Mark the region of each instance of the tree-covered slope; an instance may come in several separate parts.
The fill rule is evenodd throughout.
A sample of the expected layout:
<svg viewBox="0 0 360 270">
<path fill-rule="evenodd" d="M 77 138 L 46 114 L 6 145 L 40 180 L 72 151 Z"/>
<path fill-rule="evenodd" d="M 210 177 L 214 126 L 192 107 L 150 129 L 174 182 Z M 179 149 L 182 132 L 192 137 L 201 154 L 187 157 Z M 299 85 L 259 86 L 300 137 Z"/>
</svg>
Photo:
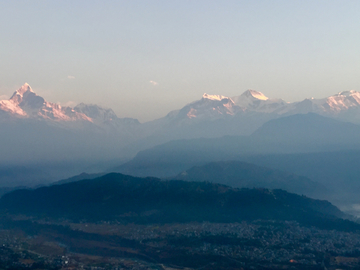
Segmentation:
<svg viewBox="0 0 360 270">
<path fill-rule="evenodd" d="M 21 214 L 38 217 L 65 218 L 75 220 L 99 221 L 104 220 L 117 220 L 123 222 L 151 223 L 203 221 L 218 222 L 239 222 L 243 220 L 295 220 L 303 224 L 334 229 L 360 229 L 360 225 L 340 219 L 342 212 L 328 202 L 310 199 L 306 197 L 293 194 L 280 190 L 254 189 L 236 189 L 222 185 L 203 182 L 164 181 L 154 178 L 138 178 L 125 175 L 112 173 L 92 180 L 86 180 L 60 185 L 39 188 L 35 190 L 18 190 L 3 196 L 0 200 L 0 209 L 11 214 Z"/>
</svg>

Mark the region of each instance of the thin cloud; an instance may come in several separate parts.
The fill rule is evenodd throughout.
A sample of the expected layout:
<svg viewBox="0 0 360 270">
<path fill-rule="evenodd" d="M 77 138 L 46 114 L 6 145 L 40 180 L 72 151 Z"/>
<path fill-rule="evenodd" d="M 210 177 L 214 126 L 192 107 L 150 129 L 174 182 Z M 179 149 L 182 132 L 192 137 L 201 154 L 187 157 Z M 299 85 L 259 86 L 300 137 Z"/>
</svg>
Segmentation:
<svg viewBox="0 0 360 270">
<path fill-rule="evenodd" d="M 9 99 L 9 96 L 5 95 L 0 95 L 0 100 L 5 100 Z"/>
<path fill-rule="evenodd" d="M 69 75 L 66 77 L 69 79 L 75 79 L 75 76 Z"/>
<path fill-rule="evenodd" d="M 151 81 L 148 82 L 154 86 L 157 86 L 159 84 L 156 82 L 151 80 Z"/>
</svg>

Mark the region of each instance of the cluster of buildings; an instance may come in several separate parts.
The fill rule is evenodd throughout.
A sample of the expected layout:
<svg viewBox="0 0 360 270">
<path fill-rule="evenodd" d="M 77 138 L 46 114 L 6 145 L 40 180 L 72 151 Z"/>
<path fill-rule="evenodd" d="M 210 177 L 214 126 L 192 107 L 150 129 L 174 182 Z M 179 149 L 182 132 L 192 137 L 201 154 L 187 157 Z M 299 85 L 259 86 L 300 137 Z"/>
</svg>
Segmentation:
<svg viewBox="0 0 360 270">
<path fill-rule="evenodd" d="M 220 258 L 222 268 L 218 265 L 215 259 L 208 265 L 204 265 L 204 269 L 227 269 L 227 263 L 236 265 L 236 269 L 267 269 L 271 270 L 280 269 L 328 270 L 343 269 L 360 269 L 360 232 L 347 232 L 323 230 L 312 227 L 304 227 L 296 222 L 281 221 L 255 221 L 238 223 L 200 223 L 147 225 L 127 224 L 76 224 L 76 231 L 81 231 L 96 235 L 112 235 L 130 240 L 137 243 L 137 248 L 132 247 L 133 256 L 127 257 L 96 256 L 92 255 L 75 253 L 58 243 L 45 241 L 38 237 L 32 237 L 0 229 L 0 268 L 13 267 L 17 269 L 56 269 L 91 269 L 95 270 L 110 269 L 193 269 L 198 268 L 179 260 L 179 256 L 189 257 L 194 261 L 202 258 Z"/>
</svg>

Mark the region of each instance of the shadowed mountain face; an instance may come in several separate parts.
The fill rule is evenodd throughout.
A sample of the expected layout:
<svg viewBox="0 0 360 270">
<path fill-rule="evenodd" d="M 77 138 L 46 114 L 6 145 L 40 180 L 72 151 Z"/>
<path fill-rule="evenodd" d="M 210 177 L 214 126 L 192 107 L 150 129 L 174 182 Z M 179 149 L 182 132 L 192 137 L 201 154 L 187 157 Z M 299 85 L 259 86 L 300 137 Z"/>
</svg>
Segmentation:
<svg viewBox="0 0 360 270">
<path fill-rule="evenodd" d="M 200 166 L 196 166 L 177 175 L 174 179 L 189 181 L 205 181 L 222 184 L 238 188 L 258 188 L 281 189 L 294 193 L 300 194 L 304 194 L 308 196 L 318 195 L 326 192 L 326 188 L 322 185 L 315 182 L 306 177 L 296 175 L 276 170 L 270 169 L 239 161 L 222 161 L 218 162 L 213 162 Z"/>
<path fill-rule="evenodd" d="M 0 208 L 8 213 L 19 214 L 41 217 L 66 218 L 74 220 L 90 220 L 94 221 L 107 220 L 116 220 L 125 222 L 150 223 L 203 221 L 218 222 L 238 222 L 244 220 L 266 219 L 277 220 L 295 220 L 303 224 L 317 226 L 325 228 L 352 229 L 360 228 L 360 225 L 338 218 L 343 216 L 342 212 L 328 202 L 310 199 L 280 190 L 254 189 L 236 189 L 223 185 L 199 182 L 169 181 L 164 181 L 154 178 L 139 178 L 118 174 L 110 174 L 91 180 L 84 180 L 67 184 L 44 187 L 34 190 L 18 190 L 4 195 L 0 200 Z"/>
</svg>

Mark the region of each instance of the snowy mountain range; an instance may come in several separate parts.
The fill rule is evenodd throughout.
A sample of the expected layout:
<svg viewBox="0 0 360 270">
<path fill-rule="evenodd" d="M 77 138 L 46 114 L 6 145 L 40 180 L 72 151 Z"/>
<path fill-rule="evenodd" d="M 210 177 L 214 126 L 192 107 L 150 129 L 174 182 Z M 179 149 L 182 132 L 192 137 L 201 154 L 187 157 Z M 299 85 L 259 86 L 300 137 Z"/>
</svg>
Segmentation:
<svg viewBox="0 0 360 270">
<path fill-rule="evenodd" d="M 62 107 L 61 105 L 47 101 L 33 91 L 29 84 L 25 83 L 22 87 L 15 91 L 9 100 L 0 100 L 0 120 L 9 119 L 22 119 L 41 120 L 64 127 L 76 127 L 73 122 L 80 123 L 90 123 L 102 128 L 105 130 L 114 127 L 118 128 L 122 125 L 135 125 L 140 124 L 137 119 L 125 118 L 118 118 L 112 109 L 105 109 L 97 105 L 80 103 L 73 108 L 66 106 Z"/>
<path fill-rule="evenodd" d="M 273 114 L 282 115 L 289 115 L 301 113 L 316 113 L 328 116 L 336 116 L 349 110 L 360 108 L 360 92 L 353 90 L 341 92 L 329 97 L 321 99 L 306 99 L 302 101 L 293 103 L 287 102 L 281 99 L 275 99 L 266 97 L 263 93 L 253 90 L 247 90 L 242 95 L 229 98 L 221 95 L 212 95 L 204 94 L 201 100 L 191 103 L 183 108 L 182 110 L 188 110 L 188 118 L 202 117 L 212 111 L 212 115 L 235 115 L 240 112 L 252 112 Z M 353 119 L 344 119 L 350 122 L 357 121 Z"/>
<path fill-rule="evenodd" d="M 343 115 L 349 116 L 346 112 L 350 111 L 351 113 L 360 110 L 360 92 L 353 90 L 341 92 L 332 96 L 321 99 L 306 99 L 302 101 L 292 103 L 279 99 L 268 98 L 263 93 L 253 90 L 248 90 L 239 96 L 229 97 L 218 95 L 210 95 L 205 93 L 200 100 L 195 101 L 185 106 L 181 109 L 170 112 L 165 118 L 178 122 L 205 121 L 229 118 L 250 113 L 261 113 L 279 115 L 289 115 L 301 113 L 317 113 L 325 116 L 341 118 L 346 121 L 351 122 L 360 123 L 357 115 L 345 118 Z M 99 106 L 92 104 L 90 105 L 81 103 L 73 108 L 59 105 L 45 100 L 34 92 L 29 84 L 25 83 L 21 88 L 15 91 L 9 100 L 0 100 L 0 112 L 4 115 L 17 118 L 28 118 L 60 122 L 83 121 L 90 122 L 99 125 L 119 120 L 112 109 L 105 109 Z M 125 118 L 127 123 L 139 123 L 136 119 Z"/>
<path fill-rule="evenodd" d="M 41 97 L 37 95 L 26 82 L 21 88 L 16 91 L 9 100 L 0 100 L 0 109 L 10 115 L 15 117 L 22 118 L 32 118 L 47 119 L 57 121 L 75 121 L 79 120 L 92 121 L 92 119 L 86 116 L 84 113 L 75 111 L 75 110 L 69 107 L 61 107 L 60 105 L 46 101 Z"/>
<path fill-rule="evenodd" d="M 131 159 L 139 152 L 173 140 L 204 138 L 217 138 L 228 135 L 237 137 L 251 135 L 257 144 L 259 143 L 255 131 L 270 121 L 299 114 L 315 113 L 307 116 L 313 119 L 315 114 L 360 125 L 360 93 L 353 90 L 344 92 L 322 99 L 308 99 L 298 102 L 290 103 L 280 99 L 269 98 L 260 92 L 249 90 L 238 96 L 230 97 L 205 94 L 200 99 L 188 104 L 181 109 L 172 111 L 162 118 L 144 123 L 140 123 L 137 119 L 117 117 L 112 109 L 103 108 L 97 105 L 81 103 L 74 107 L 63 106 L 48 101 L 36 94 L 28 84 L 24 84 L 7 100 L 0 100 L 0 146 L 1 150 L 0 161 L 6 170 L 8 165 L 22 166 L 32 164 L 47 164 L 47 168 L 53 167 L 54 174 L 58 175 L 58 166 L 65 166 L 68 174 L 62 177 L 66 177 L 83 171 L 94 172 L 101 171 L 110 167 L 112 161 L 114 167 L 123 161 Z M 279 128 L 285 137 L 289 136 L 288 129 Z M 326 131 L 320 129 L 318 137 L 326 136 Z M 96 169 L 90 164 L 96 164 L 101 169 Z M 188 154 L 184 154 L 186 159 L 190 158 Z M 292 126 L 299 126 L 294 122 Z M 161 152 L 160 157 L 164 156 Z"/>
<path fill-rule="evenodd" d="M 360 93 L 354 90 L 342 92 L 323 99 L 306 99 L 302 101 L 291 103 L 280 99 L 268 98 L 263 93 L 253 90 L 248 90 L 239 96 L 229 97 L 221 95 L 214 95 L 204 94 L 201 99 L 188 104 L 179 110 L 172 111 L 162 118 L 141 124 L 137 119 L 117 117 L 112 109 L 106 109 L 96 105 L 81 103 L 74 107 L 68 107 L 47 101 L 36 94 L 28 84 L 25 84 L 14 93 L 9 100 L 0 100 L 0 123 L 4 133 L 8 128 L 9 123 L 17 123 L 17 132 L 27 123 L 39 123 L 50 132 L 49 127 L 55 127 L 77 133 L 78 137 L 86 137 L 90 134 L 97 133 L 92 141 L 97 141 L 98 136 L 107 143 L 109 148 L 113 147 L 114 154 L 118 151 L 115 147 L 124 147 L 132 155 L 141 150 L 175 139 L 208 138 L 220 137 L 227 135 L 250 135 L 265 123 L 271 120 L 291 115 L 313 113 L 343 121 L 360 124 Z M 36 134 L 35 125 L 31 124 L 33 134 Z M 11 136 L 10 130 L 6 136 Z M 60 134 L 58 130 L 53 134 Z M 13 129 L 15 125 L 10 125 Z"/>
</svg>

